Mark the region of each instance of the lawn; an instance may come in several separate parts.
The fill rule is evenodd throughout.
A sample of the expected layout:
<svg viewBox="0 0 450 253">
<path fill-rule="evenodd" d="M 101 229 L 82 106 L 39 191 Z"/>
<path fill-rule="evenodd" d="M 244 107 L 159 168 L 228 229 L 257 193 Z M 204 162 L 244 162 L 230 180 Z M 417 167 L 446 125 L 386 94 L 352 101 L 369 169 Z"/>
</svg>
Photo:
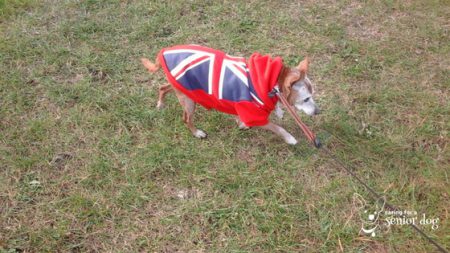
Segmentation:
<svg viewBox="0 0 450 253">
<path fill-rule="evenodd" d="M 361 231 L 367 212 L 380 209 L 368 192 L 335 163 L 309 145 L 291 118 L 273 119 L 295 135 L 300 143 L 290 147 L 273 134 L 260 129 L 240 131 L 231 116 L 199 108 L 196 113 L 196 125 L 210 135 L 204 140 L 193 138 L 182 122 L 182 113 L 175 96 L 169 94 L 166 109 L 156 110 L 157 87 L 165 82 L 162 72 L 151 76 L 140 64 L 140 57 L 154 58 L 161 48 L 176 44 L 194 43 L 216 48 L 237 56 L 248 56 L 255 51 L 282 57 L 287 65 L 295 65 L 307 55 L 311 60 L 309 77 L 315 82 L 316 99 L 323 113 L 313 118 L 300 114 L 302 118 L 318 135 L 324 144 L 372 187 L 395 205 L 439 221 L 437 229 L 425 224 L 417 225 L 448 250 L 450 246 L 449 220 L 450 194 L 449 170 L 450 166 L 450 59 L 449 28 L 450 4 L 449 0 L 287 1 L 240 1 L 46 0 L 0 0 L 0 252 L 321 252 L 430 252 L 436 249 L 410 227 L 397 224 L 389 227 L 381 219 L 374 237 Z"/>
</svg>

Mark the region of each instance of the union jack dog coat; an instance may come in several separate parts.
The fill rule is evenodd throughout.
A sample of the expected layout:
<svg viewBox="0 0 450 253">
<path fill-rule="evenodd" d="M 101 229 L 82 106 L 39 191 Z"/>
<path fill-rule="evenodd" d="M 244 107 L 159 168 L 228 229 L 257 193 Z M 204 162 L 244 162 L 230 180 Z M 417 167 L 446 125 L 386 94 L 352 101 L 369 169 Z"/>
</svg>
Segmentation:
<svg viewBox="0 0 450 253">
<path fill-rule="evenodd" d="M 262 126 L 267 124 L 270 113 L 275 108 L 277 97 L 269 97 L 269 94 L 277 84 L 277 79 L 283 65 L 280 57 L 271 58 L 270 56 L 257 53 L 252 54 L 248 60 L 244 58 L 230 56 L 221 51 L 197 45 L 181 45 L 163 49 L 158 53 L 158 58 L 169 82 L 177 89 L 185 94 L 194 101 L 208 109 L 212 108 L 230 114 L 238 115 L 241 121 L 247 126 Z"/>
</svg>

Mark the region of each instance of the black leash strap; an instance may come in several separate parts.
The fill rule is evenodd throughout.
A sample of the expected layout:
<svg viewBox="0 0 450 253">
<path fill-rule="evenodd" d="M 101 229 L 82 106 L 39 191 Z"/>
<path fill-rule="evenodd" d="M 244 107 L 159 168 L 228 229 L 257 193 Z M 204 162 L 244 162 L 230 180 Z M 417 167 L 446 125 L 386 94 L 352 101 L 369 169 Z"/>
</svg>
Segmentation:
<svg viewBox="0 0 450 253">
<path fill-rule="evenodd" d="M 392 211 L 400 211 L 401 209 L 387 202 L 385 197 L 381 195 L 374 190 L 369 186 L 352 171 L 326 147 L 323 147 L 319 149 L 333 160 L 342 168 L 362 185 L 374 196 L 375 201 L 379 202 L 377 201 L 383 200 L 384 204 L 384 206 L 388 209 Z M 447 253 L 449 252 L 445 249 L 438 243 L 429 236 L 423 231 L 414 224 L 410 223 L 408 223 L 410 226 L 437 248 L 440 252 Z"/>
<path fill-rule="evenodd" d="M 269 97 L 277 96 L 288 111 L 294 119 L 297 124 L 301 129 L 311 144 L 315 147 L 320 150 L 333 160 L 350 175 L 358 182 L 366 188 L 373 196 L 376 202 L 383 200 L 384 206 L 388 209 L 392 211 L 400 211 L 401 209 L 387 202 L 385 197 L 381 195 L 374 190 L 361 179 L 357 175 L 354 171 L 350 169 L 339 159 L 326 147 L 322 147 L 320 141 L 312 131 L 302 122 L 300 118 L 284 96 L 276 86 L 269 94 Z M 447 253 L 449 252 L 419 228 L 415 224 L 409 223 L 409 225 L 432 244 L 441 252 Z"/>
</svg>

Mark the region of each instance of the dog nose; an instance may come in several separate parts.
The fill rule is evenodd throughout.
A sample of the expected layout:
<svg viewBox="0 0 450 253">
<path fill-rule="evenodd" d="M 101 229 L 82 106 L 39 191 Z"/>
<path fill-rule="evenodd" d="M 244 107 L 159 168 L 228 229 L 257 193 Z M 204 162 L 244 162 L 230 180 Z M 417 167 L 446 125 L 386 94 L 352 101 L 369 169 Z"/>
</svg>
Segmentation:
<svg viewBox="0 0 450 253">
<path fill-rule="evenodd" d="M 319 108 L 315 108 L 314 113 L 314 115 L 317 115 L 321 113 L 321 112 Z"/>
</svg>

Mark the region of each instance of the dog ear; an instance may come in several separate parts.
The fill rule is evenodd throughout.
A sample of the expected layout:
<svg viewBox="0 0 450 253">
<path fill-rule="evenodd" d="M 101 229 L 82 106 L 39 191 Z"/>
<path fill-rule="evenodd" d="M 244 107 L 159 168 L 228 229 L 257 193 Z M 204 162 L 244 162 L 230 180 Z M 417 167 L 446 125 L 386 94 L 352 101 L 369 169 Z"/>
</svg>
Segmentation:
<svg viewBox="0 0 450 253">
<path fill-rule="evenodd" d="M 300 72 L 300 80 L 303 80 L 305 77 L 308 70 L 309 60 L 309 58 L 308 57 L 304 57 L 306 58 L 300 62 L 297 67 L 297 68 Z"/>
<path fill-rule="evenodd" d="M 286 98 L 289 98 L 293 84 L 300 78 L 300 74 L 296 71 L 290 71 L 286 76 L 283 83 L 283 87 L 282 91 Z"/>
</svg>

